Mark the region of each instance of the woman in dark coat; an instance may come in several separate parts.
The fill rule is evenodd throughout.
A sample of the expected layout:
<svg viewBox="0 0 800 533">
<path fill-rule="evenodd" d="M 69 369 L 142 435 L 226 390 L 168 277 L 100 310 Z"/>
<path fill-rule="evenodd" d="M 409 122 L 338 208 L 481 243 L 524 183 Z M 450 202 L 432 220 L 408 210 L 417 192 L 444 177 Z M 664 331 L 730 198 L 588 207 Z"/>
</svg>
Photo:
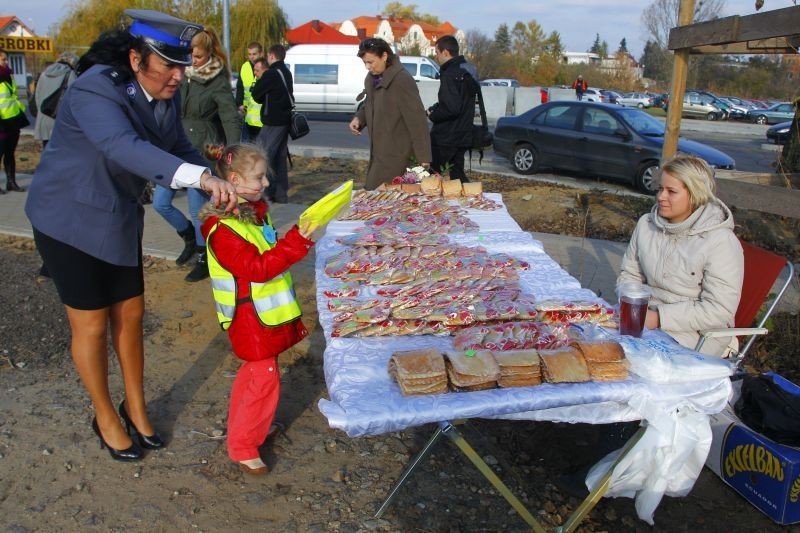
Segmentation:
<svg viewBox="0 0 800 533">
<path fill-rule="evenodd" d="M 212 28 L 206 28 L 192 37 L 192 65 L 185 70 L 185 78 L 180 87 L 181 105 L 180 111 L 185 131 L 193 147 L 203 154 L 208 145 L 226 145 L 239 142 L 242 125 L 233 97 L 230 84 L 230 74 L 225 53 L 217 35 Z M 199 253 L 198 261 L 185 278 L 189 282 L 199 281 L 208 277 L 208 269 L 205 252 L 205 241 L 200 232 L 199 211 L 208 198 L 196 189 L 188 189 L 187 196 L 191 221 L 179 210 L 172 205 L 176 190 L 157 184 L 154 193 L 153 204 L 155 209 L 177 232 L 184 239 L 184 249 L 175 262 L 179 265 L 187 263 L 195 253 Z M 212 169 L 215 162 L 211 162 Z"/>
<path fill-rule="evenodd" d="M 370 158 L 366 181 L 366 189 L 374 189 L 382 183 L 388 183 L 395 177 L 403 174 L 406 168 L 418 165 L 428 167 L 432 158 L 426 111 L 422 103 L 416 83 L 384 40 L 376 38 L 362 40 L 358 54 L 369 72 L 365 79 L 366 101 L 350 123 L 350 130 L 358 136 L 364 127 L 369 128 L 370 142 Z"/>
</svg>

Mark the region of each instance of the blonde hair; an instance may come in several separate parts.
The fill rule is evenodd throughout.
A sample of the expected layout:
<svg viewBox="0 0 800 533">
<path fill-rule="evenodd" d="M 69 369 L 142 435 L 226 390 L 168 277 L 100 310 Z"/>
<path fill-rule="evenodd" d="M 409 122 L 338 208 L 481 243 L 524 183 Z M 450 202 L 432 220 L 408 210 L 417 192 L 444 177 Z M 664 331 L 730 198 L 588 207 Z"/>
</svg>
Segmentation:
<svg viewBox="0 0 800 533">
<path fill-rule="evenodd" d="M 222 150 L 219 154 L 215 168 L 217 175 L 227 181 L 233 172 L 242 176 L 254 166 L 257 161 L 267 159 L 265 154 L 260 146 L 250 143 L 239 143 L 230 145 Z"/>
<path fill-rule="evenodd" d="M 204 30 L 197 33 L 192 39 L 191 43 L 193 48 L 198 47 L 202 48 L 208 52 L 213 57 L 219 60 L 222 64 L 226 71 L 229 71 L 227 56 L 223 48 L 220 40 L 213 28 L 207 26 Z"/>
<path fill-rule="evenodd" d="M 661 165 L 661 173 L 667 172 L 671 176 L 683 183 L 689 193 L 690 207 L 694 210 L 716 198 L 715 194 L 716 184 L 713 171 L 706 161 L 695 156 L 683 154 L 677 154 L 670 158 Z"/>
</svg>

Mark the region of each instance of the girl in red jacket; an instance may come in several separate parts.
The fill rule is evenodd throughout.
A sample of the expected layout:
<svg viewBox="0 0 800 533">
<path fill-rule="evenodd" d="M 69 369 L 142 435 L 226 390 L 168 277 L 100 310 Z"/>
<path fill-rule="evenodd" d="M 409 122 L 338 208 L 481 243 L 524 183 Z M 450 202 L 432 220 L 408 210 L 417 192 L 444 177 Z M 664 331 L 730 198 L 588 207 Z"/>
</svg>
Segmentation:
<svg viewBox="0 0 800 533">
<path fill-rule="evenodd" d="M 217 175 L 233 184 L 239 197 L 238 214 L 227 214 L 208 203 L 201 211 L 202 232 L 207 242 L 208 263 L 217 315 L 222 328 L 228 332 L 234 353 L 245 362 L 238 371 L 232 389 L 228 419 L 227 444 L 229 457 L 247 474 L 265 475 L 269 470 L 257 451 L 269 435 L 279 398 L 280 386 L 277 356 L 309 334 L 300 319 L 301 311 L 295 297 L 289 267 L 303 259 L 314 244 L 310 238 L 316 226 L 294 227 L 282 238 L 278 239 L 262 194 L 268 186 L 266 157 L 259 147 L 249 144 L 234 144 L 223 150 L 216 165 Z"/>
</svg>

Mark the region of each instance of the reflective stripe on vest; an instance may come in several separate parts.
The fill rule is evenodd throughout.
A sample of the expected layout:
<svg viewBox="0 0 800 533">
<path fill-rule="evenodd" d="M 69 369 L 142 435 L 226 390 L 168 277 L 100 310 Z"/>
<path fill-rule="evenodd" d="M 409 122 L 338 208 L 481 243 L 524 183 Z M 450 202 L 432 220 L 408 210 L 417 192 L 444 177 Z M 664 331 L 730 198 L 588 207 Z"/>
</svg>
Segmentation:
<svg viewBox="0 0 800 533">
<path fill-rule="evenodd" d="M 262 127 L 261 114 L 262 105 L 255 102 L 252 97 L 251 89 L 256 80 L 251 63 L 247 60 L 242 66 L 240 70 L 240 76 L 243 86 L 243 102 L 246 112 L 244 120 L 246 124 L 256 127 Z"/>
<path fill-rule="evenodd" d="M 250 282 L 250 297 L 260 322 L 266 326 L 277 326 L 294 320 L 301 316 L 301 311 L 294 294 L 291 275 L 286 272 L 266 282 L 260 283 Z M 227 330 L 234 317 L 236 304 L 236 282 L 232 274 L 221 266 L 214 254 L 212 248 L 208 246 L 208 263 L 218 320 L 223 330 Z M 260 254 L 275 247 L 264 239 L 261 226 L 226 218 L 219 221 L 209 232 L 208 242 L 220 224 L 224 224 L 241 237 L 258 248 Z M 268 216 L 268 223 L 272 223 Z"/>
<path fill-rule="evenodd" d="M 14 117 L 24 112 L 24 107 L 17 97 L 17 88 L 16 84 L 12 79 L 11 83 L 7 82 L 0 83 L 0 119 L 6 120 Z"/>
</svg>

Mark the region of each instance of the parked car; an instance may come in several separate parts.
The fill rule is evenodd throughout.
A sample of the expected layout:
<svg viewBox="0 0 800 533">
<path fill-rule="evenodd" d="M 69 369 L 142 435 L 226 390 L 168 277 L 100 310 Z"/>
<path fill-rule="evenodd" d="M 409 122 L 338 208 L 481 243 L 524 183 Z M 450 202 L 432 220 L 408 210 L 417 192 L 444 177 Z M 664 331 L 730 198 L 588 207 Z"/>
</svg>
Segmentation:
<svg viewBox="0 0 800 533">
<path fill-rule="evenodd" d="M 668 98 L 668 94 L 664 93 L 651 93 L 647 93 L 651 98 L 653 107 L 664 107 L 665 98 Z"/>
<path fill-rule="evenodd" d="M 607 97 L 607 103 L 614 104 L 618 104 L 619 100 L 622 96 L 621 94 L 611 90 L 601 89 L 600 92 L 603 95 Z"/>
<path fill-rule="evenodd" d="M 523 174 L 533 174 L 542 166 L 627 180 L 644 192 L 655 193 L 658 187 L 656 180 L 664 137 L 665 124 L 640 110 L 607 104 L 569 101 L 556 101 L 540 105 L 520 115 L 500 118 L 494 132 L 494 152 L 508 158 L 516 172 Z M 736 163 L 730 156 L 703 144 L 680 138 L 678 145 L 678 151 L 699 156 L 716 168 L 732 169 Z"/>
<path fill-rule="evenodd" d="M 586 89 L 583 95 L 583 101 L 592 102 L 596 102 L 609 103 L 607 95 L 603 95 L 600 89 L 590 87 Z"/>
<path fill-rule="evenodd" d="M 786 144 L 789 140 L 792 121 L 787 121 L 775 125 L 767 129 L 766 134 L 767 141 L 777 144 Z"/>
<path fill-rule="evenodd" d="M 518 80 L 514 79 L 485 79 L 480 82 L 481 85 L 486 86 L 496 86 L 515 87 L 520 87 Z"/>
<path fill-rule="evenodd" d="M 691 90 L 686 93 L 688 95 L 696 95 L 703 104 L 708 104 L 712 105 L 718 109 L 720 113 L 717 119 L 726 120 L 731 116 L 731 104 L 712 93 L 705 91 Z"/>
<path fill-rule="evenodd" d="M 627 107 L 637 107 L 641 109 L 652 107 L 652 100 L 649 95 L 642 93 L 631 92 L 633 93 L 626 93 L 617 103 Z"/>
<path fill-rule="evenodd" d="M 751 108 L 742 106 L 735 103 L 727 97 L 720 97 L 719 99 L 728 105 L 728 111 L 730 119 L 748 119 Z"/>
<path fill-rule="evenodd" d="M 751 114 L 751 120 L 758 124 L 773 124 L 793 119 L 795 112 L 794 106 L 788 102 L 780 102 L 764 110 L 752 111 Z"/>
<path fill-rule="evenodd" d="M 399 56 L 401 64 L 412 76 L 417 83 L 438 80 L 440 76 L 440 70 L 438 65 L 428 57 L 418 56 Z"/>
<path fill-rule="evenodd" d="M 724 117 L 723 111 L 718 107 L 710 102 L 710 100 L 697 93 L 689 93 L 684 96 L 682 111 L 682 116 L 686 117 L 701 118 L 705 118 L 708 120 L 718 120 Z"/>
</svg>

